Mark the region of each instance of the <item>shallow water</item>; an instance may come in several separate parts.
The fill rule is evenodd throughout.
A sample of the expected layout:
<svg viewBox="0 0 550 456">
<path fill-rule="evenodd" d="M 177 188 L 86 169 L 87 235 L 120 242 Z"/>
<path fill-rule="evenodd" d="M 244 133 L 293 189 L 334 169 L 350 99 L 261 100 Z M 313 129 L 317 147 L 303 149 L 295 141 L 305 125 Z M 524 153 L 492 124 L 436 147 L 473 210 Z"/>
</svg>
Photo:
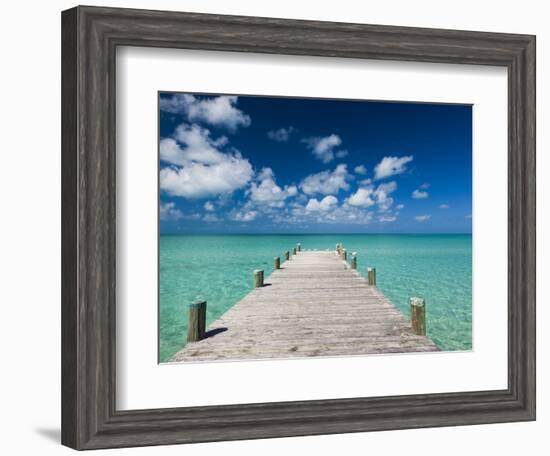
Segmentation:
<svg viewBox="0 0 550 456">
<path fill-rule="evenodd" d="M 472 348 L 472 246 L 471 235 L 386 235 L 364 234 L 329 235 L 160 235 L 160 362 L 166 361 L 185 344 L 187 328 L 187 303 L 197 299 L 207 299 L 207 325 L 218 318 L 252 289 L 252 270 L 264 269 L 266 276 L 273 271 L 273 256 L 283 257 L 284 251 L 289 250 L 298 242 L 306 249 L 334 249 L 336 242 L 343 242 L 348 252 L 357 252 L 359 272 L 366 276 L 368 267 L 377 267 L 377 287 L 409 318 L 408 298 L 414 295 L 426 298 L 427 333 L 442 350 L 468 350 Z"/>
</svg>

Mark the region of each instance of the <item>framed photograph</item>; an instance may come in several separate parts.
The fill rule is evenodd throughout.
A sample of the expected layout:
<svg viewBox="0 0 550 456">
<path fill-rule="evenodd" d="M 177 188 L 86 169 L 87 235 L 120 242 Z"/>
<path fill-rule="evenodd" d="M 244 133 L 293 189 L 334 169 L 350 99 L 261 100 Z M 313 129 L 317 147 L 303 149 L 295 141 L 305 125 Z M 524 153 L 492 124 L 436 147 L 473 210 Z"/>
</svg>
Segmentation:
<svg viewBox="0 0 550 456">
<path fill-rule="evenodd" d="M 535 420 L 535 36 L 91 7 L 78 7 L 62 12 L 62 443 L 76 450 Z"/>
</svg>

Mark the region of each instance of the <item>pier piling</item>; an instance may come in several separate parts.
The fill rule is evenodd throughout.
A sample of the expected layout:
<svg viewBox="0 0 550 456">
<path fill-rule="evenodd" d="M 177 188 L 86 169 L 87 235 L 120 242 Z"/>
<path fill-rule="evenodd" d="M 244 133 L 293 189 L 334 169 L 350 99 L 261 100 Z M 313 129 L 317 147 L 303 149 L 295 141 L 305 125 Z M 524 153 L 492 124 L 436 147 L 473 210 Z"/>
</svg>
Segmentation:
<svg viewBox="0 0 550 456">
<path fill-rule="evenodd" d="M 254 287 L 257 288 L 263 287 L 264 283 L 264 271 L 262 270 L 255 270 L 253 274 L 254 282 Z"/>
<path fill-rule="evenodd" d="M 285 254 L 285 261 L 288 261 L 290 256 L 289 251 L 286 251 Z"/>
<path fill-rule="evenodd" d="M 206 311 L 207 301 L 198 300 L 193 302 L 189 306 L 189 316 L 188 327 L 187 342 L 196 342 L 204 339 L 206 323 L 205 325 L 206 315 Z"/>
<path fill-rule="evenodd" d="M 276 270 L 280 269 L 280 259 L 277 255 L 277 257 L 274 257 L 274 269 Z"/>
<path fill-rule="evenodd" d="M 423 298 L 415 297 L 411 297 L 409 301 L 410 301 L 411 313 L 411 324 L 414 334 L 423 336 L 426 335 L 425 307 L 425 301 Z"/>
<path fill-rule="evenodd" d="M 367 271 L 368 273 L 368 284 L 372 286 L 376 286 L 376 268 L 369 267 Z"/>
<path fill-rule="evenodd" d="M 357 270 L 357 256 L 355 255 L 353 255 L 351 259 L 351 269 Z"/>
</svg>

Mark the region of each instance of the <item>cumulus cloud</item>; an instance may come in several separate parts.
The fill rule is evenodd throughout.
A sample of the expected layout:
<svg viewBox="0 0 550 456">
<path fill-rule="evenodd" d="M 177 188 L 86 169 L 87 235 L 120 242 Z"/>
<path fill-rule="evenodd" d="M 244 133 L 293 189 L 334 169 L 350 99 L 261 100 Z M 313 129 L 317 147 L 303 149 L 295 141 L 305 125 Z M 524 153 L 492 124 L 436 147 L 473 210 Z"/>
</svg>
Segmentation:
<svg viewBox="0 0 550 456">
<path fill-rule="evenodd" d="M 181 219 L 183 217 L 183 213 L 177 208 L 174 202 L 162 203 L 161 201 L 160 206 L 160 219 L 166 221 L 173 221 Z"/>
<path fill-rule="evenodd" d="M 206 222 L 216 222 L 220 221 L 220 218 L 214 214 L 210 213 L 204 215 L 203 220 Z"/>
<path fill-rule="evenodd" d="M 355 207 L 345 204 L 339 206 L 335 197 L 330 195 L 319 201 L 314 198 L 309 200 L 307 206 L 296 206 L 291 210 L 289 215 L 285 215 L 284 221 L 287 223 L 310 223 L 333 224 L 340 224 L 344 223 L 365 225 L 371 223 L 373 219 L 373 215 L 372 211 L 367 211 L 363 208 Z"/>
<path fill-rule="evenodd" d="M 270 139 L 277 142 L 287 142 L 290 138 L 291 134 L 295 131 L 295 127 L 290 126 L 286 128 L 282 127 L 277 130 L 268 131 L 267 135 L 269 139 Z"/>
<path fill-rule="evenodd" d="M 379 185 L 374 192 L 374 195 L 376 199 L 376 203 L 380 212 L 384 212 L 390 209 L 394 201 L 390 194 L 394 192 L 397 188 L 397 183 L 394 181 L 390 181 L 392 182 L 384 183 Z"/>
<path fill-rule="evenodd" d="M 390 181 L 392 182 L 383 183 L 375 187 L 371 186 L 367 187 L 360 187 L 356 192 L 352 194 L 346 199 L 345 204 L 357 207 L 370 207 L 376 204 L 380 212 L 385 212 L 390 209 L 394 201 L 390 195 L 397 189 L 397 185 L 395 181 Z"/>
<path fill-rule="evenodd" d="M 331 195 L 324 197 L 320 202 L 315 198 L 310 199 L 307 204 L 305 208 L 307 212 L 324 211 L 328 211 L 336 207 L 338 203 L 337 198 Z"/>
<path fill-rule="evenodd" d="M 225 193 L 230 193 L 247 185 L 253 174 L 252 168 L 248 160 L 243 159 L 239 156 L 228 156 L 226 160 L 215 165 L 207 165 L 200 163 L 194 163 L 182 168 L 167 167 L 160 171 L 160 186 L 163 191 L 170 195 L 188 198 L 196 198 L 209 197 Z"/>
<path fill-rule="evenodd" d="M 205 202 L 204 206 L 203 206 L 205 210 L 211 212 L 215 210 L 215 206 L 214 205 L 211 201 L 206 201 L 208 202 Z"/>
<path fill-rule="evenodd" d="M 438 206 L 440 207 L 438 208 L 443 209 L 448 209 L 450 206 L 447 204 L 442 204 Z"/>
<path fill-rule="evenodd" d="M 236 221 L 243 222 L 249 222 L 254 220 L 257 216 L 257 211 L 250 210 L 248 211 L 237 211 L 231 214 L 231 218 Z"/>
<path fill-rule="evenodd" d="M 339 146 L 340 146 L 342 142 L 339 136 L 335 134 L 330 135 L 325 137 L 311 137 L 302 139 L 302 143 L 303 142 L 311 149 L 314 156 L 318 159 L 324 163 L 330 163 L 334 158 L 334 149 Z"/>
<path fill-rule="evenodd" d="M 200 98 L 189 94 L 176 94 L 169 98 L 163 97 L 160 100 L 160 110 L 175 114 L 182 114 L 186 115 L 189 121 L 201 121 L 217 127 L 223 127 L 231 131 L 235 131 L 240 126 L 245 127 L 249 126 L 251 122 L 250 117 L 237 108 L 238 98 L 237 96 L 204 97 Z"/>
<path fill-rule="evenodd" d="M 359 181 L 359 185 L 364 186 L 368 186 L 372 184 L 372 179 L 368 178 L 367 179 L 363 179 Z"/>
<path fill-rule="evenodd" d="M 395 175 L 401 174 L 407 170 L 407 164 L 413 160 L 413 156 L 411 154 L 410 156 L 396 157 L 389 156 L 385 157 L 376 165 L 374 169 L 375 175 L 375 180 L 386 178 Z"/>
<path fill-rule="evenodd" d="M 336 167 L 334 171 L 325 171 L 315 174 L 310 175 L 303 179 L 300 185 L 301 190 L 307 195 L 313 195 L 317 193 L 326 195 L 331 194 L 335 194 L 342 190 L 349 190 L 349 185 L 348 181 L 353 177 L 347 172 L 347 165 L 341 164 Z"/>
<path fill-rule="evenodd" d="M 359 165 L 354 168 L 354 171 L 356 174 L 365 175 L 367 174 L 367 170 L 365 166 L 363 165 Z"/>
<path fill-rule="evenodd" d="M 173 164 L 183 166 L 192 161 L 196 161 L 207 164 L 214 164 L 224 160 L 225 156 L 219 149 L 227 144 L 227 138 L 224 136 L 214 140 L 210 135 L 210 131 L 195 124 L 190 124 L 183 123 L 176 128 L 173 137 L 169 138 L 165 138 L 160 141 L 160 158 L 164 161 Z"/>
<path fill-rule="evenodd" d="M 250 196 L 250 200 L 256 203 L 265 204 L 272 207 L 283 207 L 286 199 L 297 194 L 297 187 L 293 185 L 282 188 L 276 184 L 274 174 L 271 168 L 263 168 L 258 175 L 258 181 L 252 183 L 248 192 Z"/>
<path fill-rule="evenodd" d="M 381 215 L 378 217 L 378 221 L 383 223 L 387 223 L 396 221 L 397 220 L 397 216 L 395 215 Z"/>
<path fill-rule="evenodd" d="M 413 199 L 424 199 L 428 198 L 429 194 L 428 192 L 419 189 L 415 189 L 411 194 Z"/>
<path fill-rule="evenodd" d="M 177 127 L 172 138 L 166 138 L 160 141 L 160 156 L 162 160 L 173 165 L 160 170 L 160 189 L 170 195 L 188 198 L 199 198 L 215 196 L 230 193 L 247 185 L 253 176 L 253 170 L 251 164 L 237 151 L 224 152 L 222 148 L 227 145 L 227 138 L 223 136 L 217 139 L 212 138 L 208 129 L 202 128 L 194 124 L 190 125 L 184 123 Z"/>
<path fill-rule="evenodd" d="M 431 217 L 431 215 L 419 215 L 414 217 L 417 222 L 423 222 L 428 221 Z"/>
<path fill-rule="evenodd" d="M 374 190 L 371 188 L 359 188 L 356 192 L 351 195 L 346 201 L 349 205 L 359 207 L 369 207 L 375 204 L 373 197 Z"/>
</svg>

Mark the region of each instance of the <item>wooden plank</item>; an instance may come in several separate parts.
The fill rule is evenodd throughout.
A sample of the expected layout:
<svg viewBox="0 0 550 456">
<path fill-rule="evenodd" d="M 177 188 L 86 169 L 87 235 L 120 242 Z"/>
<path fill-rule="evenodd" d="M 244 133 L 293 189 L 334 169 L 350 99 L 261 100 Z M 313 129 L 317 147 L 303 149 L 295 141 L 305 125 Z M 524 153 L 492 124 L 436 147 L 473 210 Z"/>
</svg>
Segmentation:
<svg viewBox="0 0 550 456">
<path fill-rule="evenodd" d="M 427 336 L 414 334 L 410 323 L 396 307 L 374 286 L 369 285 L 368 280 L 346 263 L 336 251 L 302 250 L 283 263 L 264 282 L 264 286 L 252 289 L 249 294 L 208 327 L 205 338 L 201 341 L 189 343 L 172 357 L 171 362 L 218 360 L 276 358 L 319 356 L 342 356 L 387 353 L 438 351 L 437 346 Z"/>
</svg>

